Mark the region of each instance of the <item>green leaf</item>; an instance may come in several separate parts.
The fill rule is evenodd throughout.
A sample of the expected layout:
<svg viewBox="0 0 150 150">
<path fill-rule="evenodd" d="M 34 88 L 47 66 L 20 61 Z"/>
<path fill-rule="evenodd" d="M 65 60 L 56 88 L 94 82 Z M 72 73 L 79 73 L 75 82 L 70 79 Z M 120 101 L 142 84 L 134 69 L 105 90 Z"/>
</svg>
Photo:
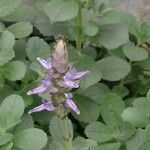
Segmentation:
<svg viewBox="0 0 150 150">
<path fill-rule="evenodd" d="M 115 94 L 109 93 L 111 94 L 108 94 L 104 97 L 102 102 L 100 108 L 101 115 L 104 121 L 105 121 L 108 126 L 112 126 L 114 125 L 122 122 L 121 115 L 124 109 L 125 109 L 125 105 L 124 101 L 122 101 L 120 97 L 119 97 Z"/>
<path fill-rule="evenodd" d="M 98 61 L 97 62 L 102 73 L 102 78 L 106 80 L 113 81 L 117 81 L 123 78 L 130 72 L 131 68 L 129 64 L 124 60 L 118 57 L 112 56 L 108 57 L 102 59 Z"/>
<path fill-rule="evenodd" d="M 21 1 L 22 0 L 1 0 L 0 3 L 0 18 L 1 18 L 9 14 L 14 10 L 16 9 L 14 8 L 16 8 L 20 5 Z"/>
<path fill-rule="evenodd" d="M 26 22 L 19 22 L 17 23 L 16 23 L 8 27 L 7 30 L 8 30 L 14 34 L 16 38 L 23 38 L 28 36 L 32 33 L 33 29 L 32 25 L 30 24 L 32 23 Z"/>
<path fill-rule="evenodd" d="M 46 6 L 44 10 L 46 14 L 50 19 L 50 20 L 52 23 L 60 21 L 64 21 L 72 19 L 77 16 L 77 15 L 79 8 L 78 2 L 72 0 L 68 1 L 62 0 L 53 0 L 49 2 Z"/>
<path fill-rule="evenodd" d="M 150 70 L 150 56 L 149 58 L 143 61 L 138 62 L 137 64 L 142 68 L 146 70 Z"/>
<path fill-rule="evenodd" d="M 104 84 L 101 84 L 97 83 L 99 84 L 95 84 L 91 86 L 88 87 L 88 88 L 81 90 L 83 89 L 80 89 L 76 92 L 90 98 L 91 99 L 95 101 L 96 103 L 100 104 L 101 102 L 101 101 L 106 94 L 110 91 L 108 87 Z"/>
<path fill-rule="evenodd" d="M 100 26 L 99 32 L 92 40 L 95 44 L 99 46 L 103 46 L 108 49 L 113 49 L 117 48 L 121 45 L 127 43 L 129 40 L 128 30 L 125 25 L 119 24 L 107 24 L 109 25 Z"/>
<path fill-rule="evenodd" d="M 34 61 L 32 62 L 36 61 L 37 56 L 38 57 L 47 58 L 50 56 L 50 48 L 48 44 L 42 39 L 41 39 L 38 37 L 33 37 L 31 38 L 30 38 L 27 44 L 27 48 L 26 49 L 28 58 L 32 61 Z"/>
<path fill-rule="evenodd" d="M 97 143 L 94 141 L 89 139 L 85 139 L 82 137 L 78 137 L 74 139 L 73 144 L 73 148 L 76 150 L 90 150 L 88 149 L 92 150 L 95 150 L 96 146 L 97 148 Z"/>
<path fill-rule="evenodd" d="M 130 138 L 135 132 L 136 131 L 134 126 L 131 124 L 127 122 L 124 122 L 120 124 L 116 126 L 116 124 L 113 128 L 113 135 L 116 139 L 118 141 L 124 141 Z"/>
<path fill-rule="evenodd" d="M 145 115 L 139 112 L 136 108 L 132 107 L 128 107 L 127 110 L 126 108 L 122 114 L 122 119 L 125 121 L 127 121 L 134 125 L 134 126 L 139 127 L 145 127 L 148 123 L 149 125 L 149 117 L 148 117 Z"/>
<path fill-rule="evenodd" d="M 40 150 L 45 147 L 45 146 L 47 142 L 47 136 L 45 132 L 40 129 L 35 128 L 33 129 L 26 129 L 19 133 L 18 133 L 14 139 L 14 148 L 26 150 Z"/>
<path fill-rule="evenodd" d="M 150 148 L 150 142 L 146 142 L 141 146 L 140 147 L 138 150 L 149 150 Z"/>
<path fill-rule="evenodd" d="M 0 146 L 3 145 L 7 144 L 9 142 L 13 139 L 14 136 L 12 134 L 8 133 L 3 133 L 5 134 L 0 134 Z"/>
<path fill-rule="evenodd" d="M 2 68 L 3 72 L 2 73 L 6 79 L 7 78 L 9 80 L 14 81 L 22 79 L 24 77 L 26 70 L 26 66 L 23 62 L 19 61 L 12 61 L 7 64 Z"/>
<path fill-rule="evenodd" d="M 144 143 L 145 139 L 145 131 L 142 129 L 138 129 L 137 131 L 132 138 L 127 141 L 126 142 L 126 150 L 140 150 L 139 147 Z"/>
<path fill-rule="evenodd" d="M 91 123 L 86 127 L 85 132 L 85 133 L 87 136 L 88 137 L 93 140 L 97 142 L 101 142 L 100 143 L 112 140 L 114 138 L 113 135 L 113 130 L 102 123 L 100 122 L 93 122 L 95 123 Z"/>
<path fill-rule="evenodd" d="M 109 143 L 107 144 L 103 144 L 98 147 L 98 150 L 119 150 L 121 146 L 121 143 Z"/>
<path fill-rule="evenodd" d="M 27 45 L 26 39 L 18 39 L 20 40 L 16 40 L 14 47 L 15 53 L 15 58 L 18 59 L 25 59 L 27 57 L 26 50 L 26 43 Z"/>
<path fill-rule="evenodd" d="M 54 118 L 50 121 L 50 125 L 49 127 L 51 135 L 53 138 L 53 139 L 58 140 L 64 140 L 66 138 L 70 140 L 74 139 L 73 138 L 73 127 L 71 121 L 67 118 L 61 119 L 57 117 L 52 117 Z"/>
<path fill-rule="evenodd" d="M 39 74 L 39 75 L 44 76 L 44 70 L 42 66 L 36 62 L 32 62 L 30 66 L 30 69 L 34 71 Z"/>
<path fill-rule="evenodd" d="M 145 116 L 150 117 L 150 101 L 149 101 L 144 97 L 138 97 L 140 98 L 136 98 L 133 102 L 133 106 L 142 114 L 147 115 Z"/>
<path fill-rule="evenodd" d="M 51 141 L 49 145 L 49 149 L 47 150 L 65 150 L 64 146 L 63 145 L 63 144 L 57 141 L 53 141 L 55 140 Z"/>
<path fill-rule="evenodd" d="M 129 91 L 125 86 L 121 85 L 117 85 L 113 87 L 112 92 L 113 93 L 114 93 L 121 97 L 122 98 L 128 95 L 129 93 Z"/>
<path fill-rule="evenodd" d="M 140 25 L 141 27 L 140 22 L 137 21 L 135 17 L 136 16 L 132 16 L 134 15 L 130 13 L 121 13 L 122 16 L 121 17 L 122 20 L 120 21 L 123 23 L 126 25 L 127 25 L 129 32 L 130 33 L 134 35 L 139 39 L 140 27 Z"/>
<path fill-rule="evenodd" d="M 12 150 L 13 144 L 13 142 L 11 142 L 1 147 L 0 148 L 2 150 Z"/>
<path fill-rule="evenodd" d="M 97 120 L 99 116 L 99 108 L 98 104 L 93 101 L 89 98 L 80 94 L 75 94 L 73 98 L 74 101 L 80 111 L 80 115 L 78 115 L 74 113 L 73 114 L 74 117 L 80 121 L 87 123 L 92 122 Z"/>
<path fill-rule="evenodd" d="M 12 95 L 11 95 L 5 98 L 2 103 L 0 107 L 0 128 L 3 130 L 7 130 L 9 129 L 20 122 L 20 118 L 23 114 L 24 110 L 24 103 L 21 96 L 14 94 Z"/>
<path fill-rule="evenodd" d="M 34 122 L 32 116 L 26 115 L 21 118 L 21 123 L 16 126 L 13 132 L 16 134 L 20 132 L 25 129 L 35 128 L 34 127 Z"/>
<path fill-rule="evenodd" d="M 10 22 L 15 22 L 26 21 L 33 22 L 36 18 L 37 12 L 33 6 L 33 4 L 32 6 L 29 2 L 27 5 L 27 2 L 24 2 L 20 4 L 19 7 L 18 7 L 12 12 L 10 13 L 12 14 L 7 15 L 4 19 Z"/>
<path fill-rule="evenodd" d="M 5 31 L 1 33 L 0 38 L 0 66 L 6 64 L 4 63 L 8 63 L 15 55 L 15 54 L 12 48 L 13 48 L 15 42 L 15 38 L 13 34 L 8 31 Z"/>
<path fill-rule="evenodd" d="M 85 88 L 89 87 L 89 86 L 94 84 L 101 80 L 101 72 L 98 65 L 95 62 L 92 58 L 87 55 L 83 54 L 79 56 L 77 60 L 77 63 L 75 64 L 76 68 L 80 71 L 80 70 L 82 71 L 86 70 L 90 71 L 85 77 L 80 80 L 80 88 L 84 89 Z"/>
<path fill-rule="evenodd" d="M 145 49 L 138 47 L 137 47 L 132 43 L 127 43 L 129 44 L 125 44 L 123 47 L 123 49 L 122 49 L 126 57 L 130 59 L 132 61 L 140 61 L 144 60 L 148 58 L 148 53 Z"/>
</svg>

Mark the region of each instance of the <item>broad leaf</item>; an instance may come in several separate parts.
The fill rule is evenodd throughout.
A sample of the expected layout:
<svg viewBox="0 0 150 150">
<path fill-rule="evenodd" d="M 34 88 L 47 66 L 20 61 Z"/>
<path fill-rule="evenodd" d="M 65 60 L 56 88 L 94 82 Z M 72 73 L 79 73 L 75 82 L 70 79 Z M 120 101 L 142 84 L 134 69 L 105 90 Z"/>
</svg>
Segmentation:
<svg viewBox="0 0 150 150">
<path fill-rule="evenodd" d="M 129 64 L 124 60 L 118 57 L 112 56 L 108 57 L 102 59 L 98 61 L 97 62 L 102 73 L 102 78 L 106 80 L 113 81 L 117 81 L 123 78 L 130 72 L 131 68 Z"/>
<path fill-rule="evenodd" d="M 14 81 L 22 79 L 24 77 L 26 70 L 26 66 L 23 62 L 19 61 L 11 61 L 11 62 L 7 64 L 2 68 L 3 72 L 2 73 L 6 79 L 7 78 L 9 80 Z"/>
<path fill-rule="evenodd" d="M 27 48 L 26 49 L 28 58 L 32 61 L 34 61 L 32 62 L 36 61 L 36 58 L 39 57 L 44 58 L 42 59 L 50 57 L 50 48 L 48 44 L 42 39 L 41 39 L 38 37 L 33 37 L 31 38 L 30 38 L 27 44 Z"/>
<path fill-rule="evenodd" d="M 75 17 L 76 17 L 77 14 L 79 9 L 78 2 L 71 0 L 67 1 L 63 0 L 53 0 L 49 2 L 46 6 L 44 10 L 46 14 L 50 19 L 50 20 L 52 23 L 60 21 L 64 21 L 72 19 Z"/>
<path fill-rule="evenodd" d="M 123 47 L 123 51 L 126 57 L 130 59 L 132 61 L 141 61 L 146 59 L 147 57 L 148 59 L 148 53 L 145 49 L 138 47 L 137 47 L 132 43 L 127 43 L 129 44 L 125 44 Z"/>
<path fill-rule="evenodd" d="M 85 131 L 86 135 L 91 139 L 97 142 L 102 142 L 100 143 L 112 140 L 114 138 L 113 135 L 113 130 L 102 123 L 100 122 L 95 122 L 90 124 L 86 127 Z"/>
<path fill-rule="evenodd" d="M 2 103 L 0 107 L 0 128 L 3 130 L 7 130 L 9 129 L 20 122 L 20 118 L 22 115 L 24 111 L 24 103 L 22 99 L 23 98 L 15 94 L 14 94 L 12 95 L 11 95 L 5 98 Z"/>
<path fill-rule="evenodd" d="M 85 122 L 87 123 L 92 122 L 97 120 L 99 116 L 99 108 L 98 104 L 94 102 L 94 101 L 87 97 L 80 94 L 75 94 L 73 98 L 74 101 L 80 111 L 80 115 L 78 115 L 74 113 L 73 112 L 74 117 L 78 119 L 80 121 Z"/>
<path fill-rule="evenodd" d="M 31 24 L 32 23 L 26 22 L 20 22 L 16 23 L 8 27 L 7 30 L 8 30 L 14 34 L 16 38 L 23 38 L 29 36 L 32 32 L 33 28 Z"/>
<path fill-rule="evenodd" d="M 93 43 L 94 43 L 99 46 L 103 46 L 107 48 L 108 49 L 113 49 L 118 47 L 123 44 L 127 43 L 129 40 L 128 34 L 128 30 L 125 25 L 119 24 L 107 24 L 109 25 L 100 26 L 99 33 L 92 39 Z"/>
<path fill-rule="evenodd" d="M 124 109 L 125 109 L 125 105 L 124 101 L 122 101 L 120 97 L 119 97 L 115 94 L 110 94 L 112 93 L 108 94 L 104 97 L 102 102 L 100 108 L 101 115 L 104 121 L 105 121 L 107 125 L 112 126 L 116 125 L 117 124 L 122 122 L 121 115 Z"/>
<path fill-rule="evenodd" d="M 45 132 L 40 129 L 35 128 L 33 129 L 26 129 L 17 134 L 15 138 L 14 139 L 14 148 L 18 149 L 29 150 L 41 150 L 46 145 L 47 141 L 47 136 Z"/>
<path fill-rule="evenodd" d="M 1 18 L 9 14 L 14 10 L 16 9 L 14 8 L 16 8 L 20 5 L 21 1 L 22 0 L 1 0 L 0 3 L 0 18 Z"/>
</svg>

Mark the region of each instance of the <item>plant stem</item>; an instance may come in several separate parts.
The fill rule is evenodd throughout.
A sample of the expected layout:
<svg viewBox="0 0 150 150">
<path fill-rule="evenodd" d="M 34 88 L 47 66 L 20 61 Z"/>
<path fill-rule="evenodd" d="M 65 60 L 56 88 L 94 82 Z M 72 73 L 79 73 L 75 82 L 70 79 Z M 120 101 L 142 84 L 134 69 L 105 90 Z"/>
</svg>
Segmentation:
<svg viewBox="0 0 150 150">
<path fill-rule="evenodd" d="M 77 35 L 76 44 L 76 48 L 79 53 L 81 53 L 81 49 L 83 36 L 82 23 L 82 14 L 80 1 L 79 3 L 78 1 L 79 5 L 79 10 L 77 18 Z"/>
</svg>

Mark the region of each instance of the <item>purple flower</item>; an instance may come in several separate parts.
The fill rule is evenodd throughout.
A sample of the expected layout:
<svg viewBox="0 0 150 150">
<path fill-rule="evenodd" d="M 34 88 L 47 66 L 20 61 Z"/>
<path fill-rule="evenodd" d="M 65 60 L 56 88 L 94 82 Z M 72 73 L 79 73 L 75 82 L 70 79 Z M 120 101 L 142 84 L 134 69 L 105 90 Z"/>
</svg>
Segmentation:
<svg viewBox="0 0 150 150">
<path fill-rule="evenodd" d="M 73 96 L 72 93 L 65 93 L 66 99 L 66 104 L 65 102 L 66 107 L 70 108 L 72 110 L 78 114 L 80 114 L 80 112 L 76 105 L 75 104 L 72 99 Z"/>
<path fill-rule="evenodd" d="M 30 114 L 34 112 L 40 112 L 44 110 L 51 111 L 53 111 L 55 108 L 52 102 L 50 101 L 42 101 L 42 104 L 34 108 L 27 113 Z"/>
<path fill-rule="evenodd" d="M 69 87 L 70 88 L 77 88 L 80 86 L 74 81 L 78 80 L 83 77 L 89 73 L 89 71 L 82 71 L 80 72 L 78 71 L 74 68 L 71 69 L 65 74 L 63 84 Z"/>
<path fill-rule="evenodd" d="M 31 90 L 30 89 L 27 93 L 27 95 L 40 94 L 48 90 L 50 90 L 48 91 L 54 93 L 58 91 L 57 90 L 55 87 L 54 88 L 51 82 L 49 77 L 45 77 L 45 78 L 42 82 L 40 86 Z"/>
<path fill-rule="evenodd" d="M 46 60 L 43 59 L 39 57 L 37 57 L 37 59 L 42 66 L 47 69 L 47 70 L 52 69 L 52 60 L 50 58 Z"/>
</svg>

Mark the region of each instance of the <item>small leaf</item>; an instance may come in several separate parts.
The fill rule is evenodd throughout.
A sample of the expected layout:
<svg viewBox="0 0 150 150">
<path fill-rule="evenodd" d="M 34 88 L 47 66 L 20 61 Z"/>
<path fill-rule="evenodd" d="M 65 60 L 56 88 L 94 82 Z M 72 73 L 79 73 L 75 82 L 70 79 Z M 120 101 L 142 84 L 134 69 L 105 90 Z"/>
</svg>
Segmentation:
<svg viewBox="0 0 150 150">
<path fill-rule="evenodd" d="M 89 72 L 84 78 L 80 80 L 80 88 L 84 89 L 85 88 L 89 87 L 89 86 L 94 84 L 101 80 L 101 71 L 99 70 L 99 66 L 97 65 L 93 59 L 94 58 L 92 58 L 87 55 L 83 54 L 79 56 L 77 60 L 77 64 L 76 62 L 75 66 L 80 72 L 80 70 L 82 71 L 86 70 L 84 71 L 88 70 Z"/>
<path fill-rule="evenodd" d="M 87 150 L 92 149 L 90 150 L 95 150 L 96 146 L 97 148 L 97 143 L 94 141 L 89 139 L 85 139 L 82 137 L 78 137 L 74 139 L 73 144 L 73 148 L 76 150 L 82 150 L 80 149 L 85 150 Z"/>
<path fill-rule="evenodd" d="M 30 38 L 27 44 L 27 48 L 26 49 L 28 58 L 32 61 L 34 61 L 32 62 L 36 61 L 36 58 L 39 57 L 44 58 L 42 59 L 50 57 L 50 48 L 48 44 L 42 39 L 41 39 L 38 37 L 33 37 L 31 38 Z"/>
<path fill-rule="evenodd" d="M 78 93 L 90 98 L 91 99 L 95 101 L 96 103 L 100 104 L 102 99 L 103 99 L 106 94 L 110 92 L 109 88 L 104 84 L 101 84 L 97 83 L 99 84 L 95 84 L 91 86 L 88 87 L 88 88 L 81 90 L 83 89 L 80 89 L 77 91 Z"/>
<path fill-rule="evenodd" d="M 129 93 L 129 91 L 125 86 L 121 85 L 115 85 L 117 86 L 113 87 L 112 92 L 123 98 L 124 97 L 128 95 Z"/>
<path fill-rule="evenodd" d="M 77 114 L 73 113 L 73 116 L 80 121 L 85 122 L 87 123 L 92 122 L 97 120 L 99 116 L 99 108 L 98 104 L 93 101 L 89 98 L 80 94 L 75 94 L 73 98 L 74 101 L 80 111 L 80 115 L 75 115 Z"/>
<path fill-rule="evenodd" d="M 142 68 L 146 70 L 150 70 L 150 56 L 148 59 L 138 62 L 137 65 L 138 65 Z"/>
<path fill-rule="evenodd" d="M 0 107 L 0 128 L 4 130 L 8 130 L 9 129 L 15 125 L 20 122 L 20 118 L 23 114 L 24 110 L 24 103 L 21 96 L 19 96 L 14 94 L 12 95 L 11 95 L 5 98 L 2 103 Z"/>
<path fill-rule="evenodd" d="M 50 20 L 52 23 L 60 21 L 64 21 L 72 19 L 75 17 L 76 17 L 77 14 L 79 9 L 78 2 L 71 0 L 67 1 L 63 0 L 53 0 L 49 2 L 46 6 L 44 10 L 46 14 L 50 19 Z"/>
<path fill-rule="evenodd" d="M 126 142 L 126 150 L 141 150 L 139 149 L 142 144 L 144 143 L 145 139 L 145 131 L 142 129 L 138 129 L 137 131 L 132 138 L 127 141 Z"/>
<path fill-rule="evenodd" d="M 145 115 L 139 112 L 136 108 L 132 107 L 128 107 L 127 110 L 126 108 L 122 114 L 122 119 L 125 121 L 127 121 L 134 125 L 134 126 L 139 127 L 145 127 L 148 123 L 149 125 L 149 117 L 148 117 Z"/>
<path fill-rule="evenodd" d="M 127 43 L 129 44 L 125 44 L 123 47 L 123 51 L 127 58 L 128 58 L 132 61 L 141 61 L 146 59 L 147 57 L 148 59 L 148 53 L 145 49 L 138 47 L 137 47 L 132 43 Z"/>
<path fill-rule="evenodd" d="M 14 148 L 26 150 L 40 150 L 45 147 L 45 146 L 47 142 L 47 136 L 45 132 L 40 129 L 35 128 L 33 129 L 26 129 L 17 134 L 15 138 L 14 139 Z"/>
<path fill-rule="evenodd" d="M 13 132 L 16 134 L 20 132 L 25 129 L 35 128 L 34 127 L 34 122 L 32 116 L 26 115 L 24 116 L 23 116 L 21 120 L 22 120 L 21 123 L 16 126 Z"/>
<path fill-rule="evenodd" d="M 16 9 L 14 8 L 16 8 L 20 5 L 21 1 L 22 0 L 1 0 L 0 3 L 0 18 L 1 18 L 9 14 L 14 10 Z"/>
<path fill-rule="evenodd" d="M 114 125 L 122 122 L 121 115 L 124 109 L 125 109 L 125 105 L 124 101 L 122 101 L 120 97 L 119 97 L 115 94 L 110 93 L 108 94 L 104 97 L 102 102 L 100 108 L 101 115 L 103 119 L 106 123 L 108 126 L 112 126 Z"/>
<path fill-rule="evenodd" d="M 94 43 L 99 46 L 103 46 L 108 49 L 113 49 L 117 48 L 121 45 L 127 43 L 129 40 L 128 30 L 125 25 L 119 24 L 109 24 L 101 26 L 100 25 L 99 33 L 93 38 L 92 39 L 93 43 Z"/>
<path fill-rule="evenodd" d="M 32 32 L 33 28 L 31 24 L 32 23 L 26 22 L 20 22 L 16 23 L 8 27 L 7 30 L 8 30 L 14 34 L 16 38 L 23 38 L 29 36 Z"/>
<path fill-rule="evenodd" d="M 103 124 L 104 123 L 99 122 L 95 122 L 90 124 L 86 127 L 85 131 L 86 135 L 91 139 L 97 142 L 101 142 L 100 143 L 112 140 L 114 137 L 113 138 L 113 133 L 112 129 Z"/>
<path fill-rule="evenodd" d="M 15 55 L 15 54 L 12 48 L 13 48 L 13 47 L 15 43 L 15 39 L 14 35 L 10 32 L 9 31 L 5 31 L 1 33 L 0 38 L 0 66 L 6 64 L 4 63 L 8 63 Z"/>
<path fill-rule="evenodd" d="M 97 62 L 102 73 L 102 78 L 106 80 L 113 81 L 117 81 L 123 78 L 130 72 L 131 68 L 129 64 L 124 60 L 118 57 L 112 56 L 108 57 L 102 59 L 98 61 Z"/>
<path fill-rule="evenodd" d="M 7 78 L 9 80 L 14 81 L 22 79 L 24 77 L 26 70 L 26 66 L 23 62 L 19 61 L 11 61 L 11 62 L 7 64 L 2 68 L 3 72 L 2 73 L 6 79 Z"/>
<path fill-rule="evenodd" d="M 113 128 L 113 136 L 117 139 L 115 140 L 124 141 L 128 139 L 134 134 L 136 130 L 134 126 L 134 125 L 131 124 L 127 122 L 124 122 L 118 125 L 115 125 Z"/>
</svg>

